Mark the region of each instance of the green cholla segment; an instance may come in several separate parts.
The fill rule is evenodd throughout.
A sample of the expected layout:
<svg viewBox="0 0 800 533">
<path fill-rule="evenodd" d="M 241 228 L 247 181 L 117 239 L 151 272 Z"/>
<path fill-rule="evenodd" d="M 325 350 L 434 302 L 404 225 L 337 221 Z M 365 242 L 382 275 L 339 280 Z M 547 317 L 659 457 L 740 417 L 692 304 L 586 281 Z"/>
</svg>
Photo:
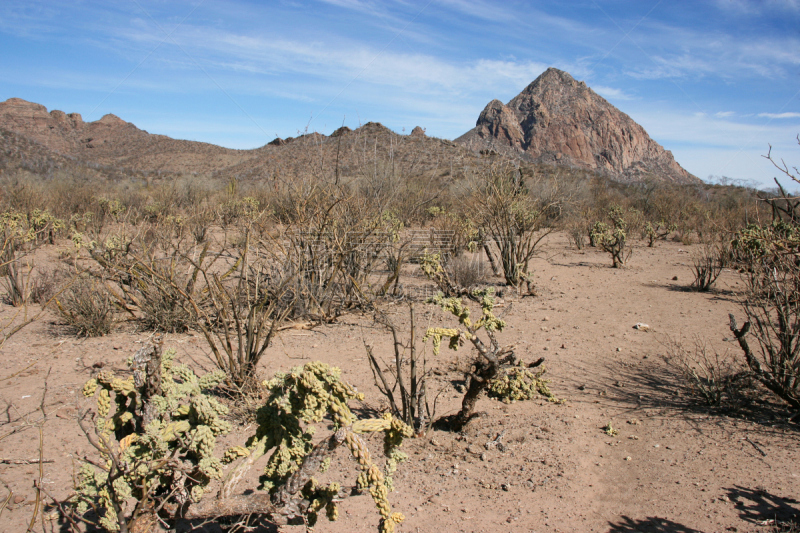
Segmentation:
<svg viewBox="0 0 800 533">
<path fill-rule="evenodd" d="M 533 399 L 538 396 L 542 396 L 553 402 L 560 402 L 551 392 L 548 387 L 549 380 L 541 379 L 546 370 L 542 366 L 536 375 L 522 365 L 510 369 L 504 374 L 491 382 L 488 389 L 489 396 L 500 400 L 505 403 L 512 403 L 516 401 Z"/>
</svg>

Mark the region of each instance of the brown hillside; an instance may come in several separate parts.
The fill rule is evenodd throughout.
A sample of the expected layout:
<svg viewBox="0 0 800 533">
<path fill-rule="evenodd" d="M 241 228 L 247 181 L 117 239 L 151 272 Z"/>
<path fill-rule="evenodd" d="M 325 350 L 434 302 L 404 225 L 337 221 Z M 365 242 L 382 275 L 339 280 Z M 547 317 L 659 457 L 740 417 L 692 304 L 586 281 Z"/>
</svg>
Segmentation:
<svg viewBox="0 0 800 533">
<path fill-rule="evenodd" d="M 166 136 L 151 134 L 109 113 L 97 121 L 85 123 L 79 113 L 66 114 L 58 109 L 48 113 L 44 106 L 17 98 L 12 98 L 0 104 L 0 127 L 11 131 L 33 140 L 62 155 L 101 165 L 120 167 L 141 171 L 187 172 L 208 173 L 223 167 L 240 162 L 250 152 L 229 149 L 206 143 L 178 140 Z"/>
<path fill-rule="evenodd" d="M 419 126 L 409 135 L 399 135 L 378 123 L 370 122 L 354 130 L 342 127 L 329 136 L 313 133 L 274 141 L 254 150 L 234 150 L 206 143 L 173 139 L 163 135 L 151 134 L 113 115 L 106 115 L 98 121 L 84 122 L 79 114 L 55 110 L 48 112 L 44 106 L 14 97 L 0 104 L 0 128 L 30 140 L 36 148 L 26 159 L 60 158 L 93 168 L 114 169 L 118 172 L 167 176 L 178 174 L 194 174 L 226 179 L 233 177 L 249 180 L 271 179 L 290 180 L 309 175 L 350 177 L 413 176 L 447 176 L 458 170 L 488 164 L 496 153 L 524 161 L 580 168 L 625 181 L 653 178 L 682 183 L 698 181 L 685 171 L 633 121 L 566 73 L 550 69 L 507 105 L 495 100 L 484 110 L 475 129 L 453 142 L 427 136 Z M 39 153 L 47 148 L 49 156 Z"/>
</svg>

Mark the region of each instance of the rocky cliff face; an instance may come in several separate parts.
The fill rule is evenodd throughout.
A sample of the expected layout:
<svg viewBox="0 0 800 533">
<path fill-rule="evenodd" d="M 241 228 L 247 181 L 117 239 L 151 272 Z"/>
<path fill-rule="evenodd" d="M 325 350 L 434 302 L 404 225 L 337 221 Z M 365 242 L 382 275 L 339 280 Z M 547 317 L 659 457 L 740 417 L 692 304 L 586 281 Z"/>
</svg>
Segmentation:
<svg viewBox="0 0 800 533">
<path fill-rule="evenodd" d="M 0 126 L 36 141 L 61 154 L 79 157 L 83 151 L 98 148 L 110 149 L 106 145 L 118 138 L 135 136 L 146 137 L 147 133 L 111 114 L 106 115 L 97 121 L 86 123 L 78 113 L 67 114 L 58 110 L 48 111 L 44 106 L 17 98 L 11 98 L 4 102 L 0 102 Z"/>
<path fill-rule="evenodd" d="M 691 183 L 700 181 L 681 167 L 674 159 L 671 153 L 652 140 L 643 128 L 588 87 L 561 70 L 550 68 L 507 104 L 494 100 L 488 104 L 479 117 L 475 128 L 454 141 L 474 151 L 495 152 L 536 162 L 547 162 L 595 171 L 621 181 L 638 181 L 650 177 L 678 183 Z"/>
</svg>

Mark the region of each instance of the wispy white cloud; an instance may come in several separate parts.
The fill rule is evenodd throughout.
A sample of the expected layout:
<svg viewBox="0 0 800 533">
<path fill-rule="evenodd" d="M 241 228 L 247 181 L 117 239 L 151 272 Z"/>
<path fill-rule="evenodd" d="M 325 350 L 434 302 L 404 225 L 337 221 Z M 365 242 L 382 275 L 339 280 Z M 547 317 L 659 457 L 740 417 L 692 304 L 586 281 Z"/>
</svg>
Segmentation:
<svg viewBox="0 0 800 533">
<path fill-rule="evenodd" d="M 622 90 L 617 88 L 609 87 L 601 85 L 592 85 L 591 88 L 598 94 L 608 99 L 615 100 L 631 100 L 635 98 Z"/>
<path fill-rule="evenodd" d="M 735 112 L 731 111 L 726 111 L 722 112 L 718 112 L 714 114 L 715 117 L 720 118 L 727 118 L 731 117 L 735 115 Z"/>
<path fill-rule="evenodd" d="M 714 4 L 721 10 L 741 14 L 755 14 L 770 10 L 785 11 L 800 11 L 800 0 L 715 0 Z"/>
<path fill-rule="evenodd" d="M 426 53 L 404 53 L 373 48 L 367 44 L 344 38 L 327 41 L 301 41 L 233 33 L 200 26 L 187 26 L 176 31 L 173 37 L 180 47 L 202 64 L 213 65 L 216 69 L 241 71 L 271 75 L 291 73 L 326 80 L 330 83 L 345 84 L 352 80 L 401 89 L 415 93 L 446 92 L 465 94 L 477 91 L 510 90 L 519 91 L 547 68 L 546 64 L 528 60 L 479 58 L 461 62 L 451 61 Z M 137 42 L 159 42 L 159 36 L 156 32 L 133 29 L 118 32 Z"/>
<path fill-rule="evenodd" d="M 760 117 L 764 117 L 772 119 L 783 119 L 796 118 L 800 118 L 800 113 L 796 112 L 784 112 L 782 113 L 759 113 L 758 116 Z"/>
<path fill-rule="evenodd" d="M 498 22 L 509 21 L 515 18 L 512 11 L 506 9 L 502 3 L 490 3 L 480 0 L 438 0 L 438 4 L 442 5 L 467 15 L 481 19 Z"/>
<path fill-rule="evenodd" d="M 753 180 L 764 186 L 769 186 L 773 175 L 771 166 L 763 157 L 772 145 L 774 153 L 787 158 L 787 164 L 797 154 L 796 127 L 779 123 L 764 124 L 764 121 L 751 122 L 718 117 L 703 113 L 688 114 L 679 110 L 655 111 L 646 107 L 637 107 L 626 111 L 634 120 L 641 124 L 652 137 L 666 148 L 672 151 L 676 161 L 693 174 L 704 179 L 711 175 L 746 180 Z"/>
</svg>

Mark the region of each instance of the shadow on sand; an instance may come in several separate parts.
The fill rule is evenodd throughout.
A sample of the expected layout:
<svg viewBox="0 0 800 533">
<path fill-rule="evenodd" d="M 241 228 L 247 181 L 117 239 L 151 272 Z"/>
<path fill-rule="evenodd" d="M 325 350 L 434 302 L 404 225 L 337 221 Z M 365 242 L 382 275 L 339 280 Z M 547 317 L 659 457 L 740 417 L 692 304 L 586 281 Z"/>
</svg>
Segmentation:
<svg viewBox="0 0 800 533">
<path fill-rule="evenodd" d="M 735 503 L 742 520 L 761 526 L 772 525 L 779 531 L 800 531 L 800 511 L 797 500 L 793 498 L 785 498 L 774 495 L 759 487 L 752 489 L 737 486 L 733 488 L 725 489 L 729 498 Z"/>
<path fill-rule="evenodd" d="M 616 522 L 610 522 L 609 533 L 704 533 L 699 530 L 694 529 L 664 518 L 650 517 L 642 519 L 633 519 L 623 515 L 620 520 Z"/>
</svg>

